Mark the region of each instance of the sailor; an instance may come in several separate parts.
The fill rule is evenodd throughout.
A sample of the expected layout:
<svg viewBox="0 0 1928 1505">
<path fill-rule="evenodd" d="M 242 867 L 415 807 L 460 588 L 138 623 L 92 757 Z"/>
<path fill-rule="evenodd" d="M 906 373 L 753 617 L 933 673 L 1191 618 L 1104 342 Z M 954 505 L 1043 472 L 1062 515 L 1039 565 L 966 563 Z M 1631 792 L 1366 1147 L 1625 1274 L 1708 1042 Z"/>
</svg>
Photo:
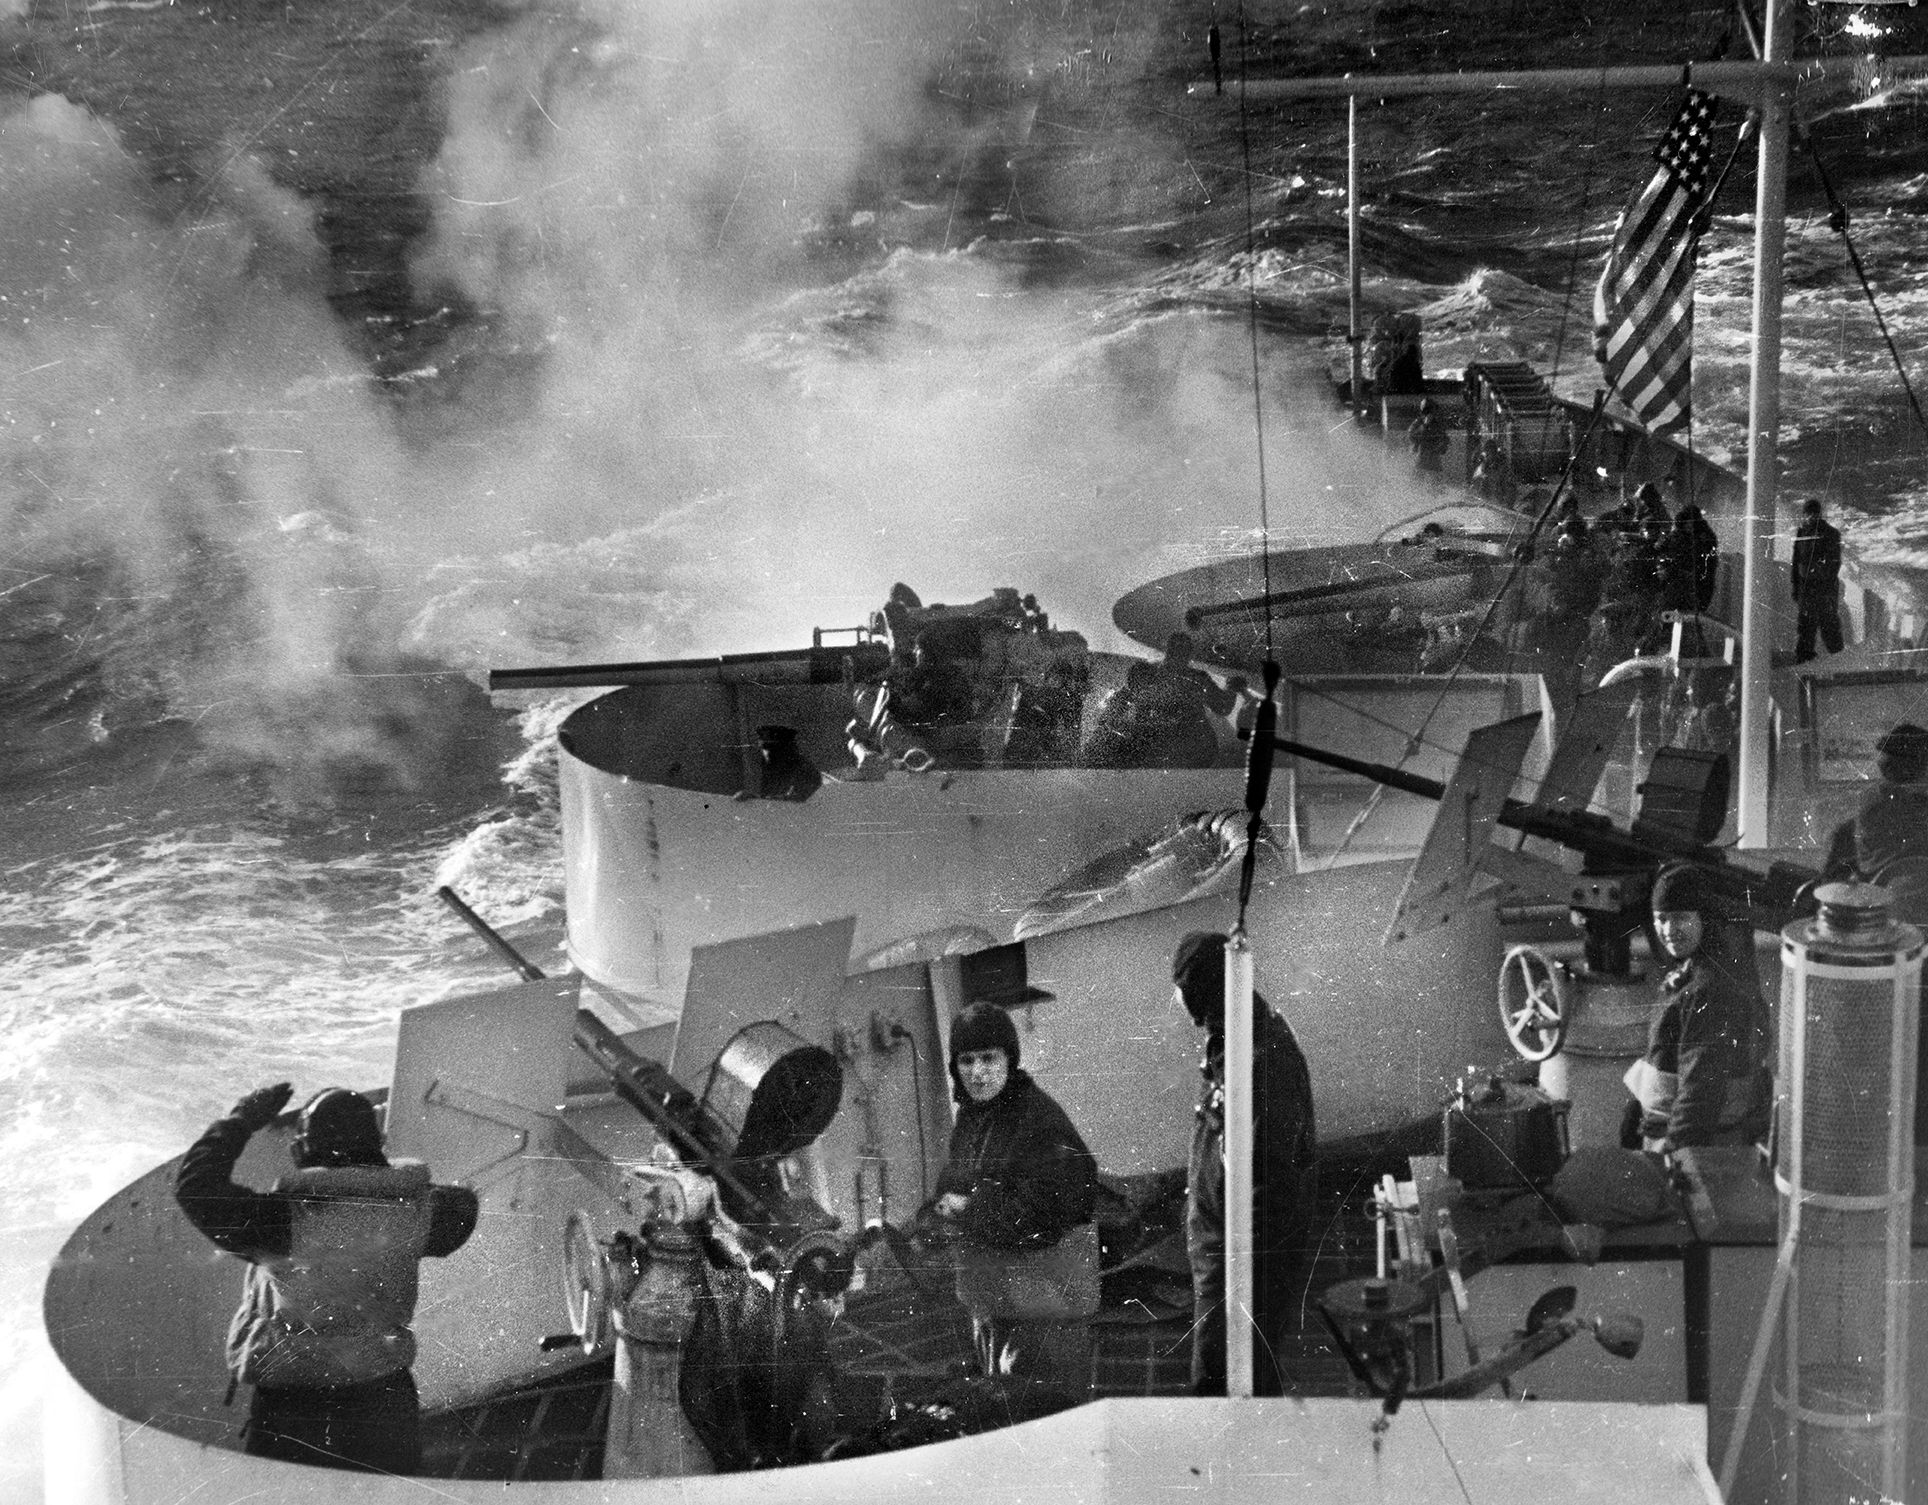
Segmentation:
<svg viewBox="0 0 1928 1505">
<path fill-rule="evenodd" d="M 958 1299 L 972 1318 L 975 1357 L 981 1374 L 1038 1381 L 1083 1399 L 1092 1379 L 1089 1321 L 1099 1308 L 1099 1249 L 1094 1213 L 1097 1189 L 1095 1160 L 1063 1109 L 1021 1068 L 1017 1030 L 1005 1006 L 981 998 L 964 1009 L 951 1025 L 950 1070 L 958 1113 L 932 1210 L 951 1235 Z"/>
<path fill-rule="evenodd" d="M 1711 605 L 1717 584 L 1720 556 L 1719 538 L 1697 505 L 1688 503 L 1676 514 L 1666 548 L 1670 571 L 1678 571 L 1671 581 L 1681 603 L 1679 609 L 1705 613 Z"/>
<path fill-rule="evenodd" d="M 1838 530 L 1824 519 L 1820 501 L 1810 498 L 1803 505 L 1803 519 L 1796 532 L 1791 569 L 1792 587 L 1797 609 L 1796 664 L 1813 660 L 1817 633 L 1829 654 L 1842 651 L 1843 637 L 1839 611 L 1840 599 L 1841 538 Z"/>
<path fill-rule="evenodd" d="M 1519 488 L 1502 446 L 1496 439 L 1483 440 L 1473 478 L 1474 488 L 1481 497 L 1497 506 L 1511 508 L 1517 503 Z"/>
<path fill-rule="evenodd" d="M 894 677 L 893 693 L 900 721 L 922 733 L 940 732 L 970 723 L 975 711 L 975 683 L 971 672 L 981 645 L 981 624 L 969 617 L 928 623 L 914 639 L 909 670 Z"/>
<path fill-rule="evenodd" d="M 1576 512 L 1562 519 L 1555 534 L 1553 547 L 1542 554 L 1544 619 L 1538 638 L 1542 651 L 1543 672 L 1556 709 L 1570 708 L 1581 687 L 1580 678 L 1589 625 L 1600 595 L 1601 581 L 1597 552 L 1592 545 L 1584 519 Z"/>
<path fill-rule="evenodd" d="M 1676 864 L 1658 875 L 1652 893 L 1653 927 L 1661 946 L 1677 963 L 1663 975 L 1645 1054 L 1624 1074 L 1631 1096 L 1622 1125 L 1622 1145 L 1658 1153 L 1692 1146 L 1753 1144 L 1767 1133 L 1772 1096 L 1768 1015 L 1756 968 L 1751 927 L 1726 917 L 1712 902 L 1701 873 L 1690 864 Z"/>
<path fill-rule="evenodd" d="M 1823 875 L 1832 879 L 1857 877 L 1865 881 L 1879 881 L 1889 867 L 1903 858 L 1928 858 L 1928 730 L 1905 721 L 1890 729 L 1877 743 L 1877 787 L 1866 796 L 1856 816 L 1834 827 L 1823 867 Z"/>
<path fill-rule="evenodd" d="M 1634 522 L 1643 525 L 1653 524 L 1663 529 L 1671 522 L 1658 487 L 1653 482 L 1644 482 L 1637 488 L 1632 507 Z"/>
<path fill-rule="evenodd" d="M 1665 739 L 1667 744 L 1689 751 L 1712 753 L 1732 753 L 1737 713 L 1738 685 L 1730 668 L 1724 666 L 1698 668 L 1682 673 L 1678 680 L 1679 704 L 1675 722 Z"/>
<path fill-rule="evenodd" d="M 1624 498 L 1594 519 L 1592 527 L 1597 540 L 1605 547 L 1611 547 L 1619 535 L 1635 527 L 1635 516 L 1633 506 Z"/>
<path fill-rule="evenodd" d="M 1228 716 L 1236 709 L 1246 684 L 1238 677 L 1222 688 L 1208 674 L 1192 667 L 1194 644 L 1190 634 L 1180 631 L 1169 634 L 1164 658 L 1156 664 L 1140 660 L 1128 666 L 1124 684 L 1108 697 L 1098 713 L 1085 752 L 1085 761 L 1099 767 L 1211 767 L 1219 761 L 1219 732 L 1214 718 Z"/>
<path fill-rule="evenodd" d="M 798 745 L 796 729 L 787 725 L 765 724 L 755 728 L 759 751 L 760 775 L 759 798 L 795 801 L 807 800 L 823 783 L 822 773 Z"/>
<path fill-rule="evenodd" d="M 1450 446 L 1450 438 L 1444 420 L 1440 417 L 1436 402 L 1429 397 L 1422 399 L 1418 415 L 1408 427 L 1406 440 L 1414 454 L 1416 471 L 1428 481 L 1437 482 L 1442 475 L 1445 456 Z"/>
<path fill-rule="evenodd" d="M 242 1301 L 228 1330 L 228 1362 L 233 1381 L 254 1386 L 243 1442 L 249 1454 L 352 1470 L 406 1475 L 420 1470 L 419 1403 L 412 1371 L 419 1258 L 448 1256 L 463 1245 L 476 1225 L 479 1200 L 469 1188 L 431 1184 L 426 1166 L 387 1160 L 374 1106 L 361 1094 L 334 1087 L 319 1093 L 302 1108 L 291 1151 L 296 1169 L 265 1193 L 235 1184 L 231 1174 L 250 1137 L 276 1119 L 293 1094 L 286 1082 L 252 1091 L 209 1127 L 184 1156 L 174 1184 L 176 1199 L 189 1220 L 218 1247 L 249 1261 Z"/>
<path fill-rule="evenodd" d="M 1254 1382 L 1257 1395 L 1284 1395 L 1285 1378 L 1280 1365 L 1283 1339 L 1295 1326 L 1308 1271 L 1317 1191 L 1316 1140 L 1313 1098 L 1307 1065 L 1289 1025 L 1255 992 L 1253 1002 L 1253 1246 L 1255 1263 Z M 1208 1036 L 1189 1162 L 1186 1231 L 1194 1288 L 1192 1383 L 1196 1395 L 1223 1395 L 1226 1387 L 1224 1144 L 1224 935 L 1194 932 L 1183 937 L 1173 953 L 1174 999 Z"/>
</svg>

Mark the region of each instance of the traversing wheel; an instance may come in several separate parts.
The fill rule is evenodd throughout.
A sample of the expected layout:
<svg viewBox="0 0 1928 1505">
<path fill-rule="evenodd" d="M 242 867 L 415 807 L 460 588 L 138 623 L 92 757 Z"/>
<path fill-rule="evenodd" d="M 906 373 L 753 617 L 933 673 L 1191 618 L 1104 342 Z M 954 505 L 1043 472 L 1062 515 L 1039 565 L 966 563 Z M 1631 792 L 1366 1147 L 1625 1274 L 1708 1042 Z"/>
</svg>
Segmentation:
<svg viewBox="0 0 1928 1505">
<path fill-rule="evenodd" d="M 596 1236 L 594 1225 L 585 1213 L 572 1211 L 566 1223 L 564 1257 L 564 1297 L 572 1331 L 578 1336 L 584 1356 L 594 1356 L 606 1347 L 611 1333 L 609 1276 L 602 1246 Z"/>
<path fill-rule="evenodd" d="M 1558 1053 L 1564 1044 L 1572 1011 L 1572 986 L 1567 969 L 1533 945 L 1512 946 L 1503 960 L 1498 983 L 1498 1003 L 1503 1026 L 1518 1055 L 1529 1061 L 1545 1061 Z"/>
</svg>

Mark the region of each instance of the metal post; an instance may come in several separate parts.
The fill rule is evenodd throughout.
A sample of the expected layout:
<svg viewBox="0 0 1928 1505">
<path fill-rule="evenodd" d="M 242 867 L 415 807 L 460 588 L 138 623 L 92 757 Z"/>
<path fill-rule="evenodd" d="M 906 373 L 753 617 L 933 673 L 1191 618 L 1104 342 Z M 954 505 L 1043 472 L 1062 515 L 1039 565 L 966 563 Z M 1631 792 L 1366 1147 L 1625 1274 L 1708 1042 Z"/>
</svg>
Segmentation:
<svg viewBox="0 0 1928 1505">
<path fill-rule="evenodd" d="M 1352 410 L 1356 420 L 1365 410 L 1361 317 L 1361 268 L 1360 264 L 1357 105 L 1357 95 L 1348 95 L 1347 219 L 1348 237 L 1349 294 L 1350 396 Z"/>
<path fill-rule="evenodd" d="M 651 1226 L 645 1230 L 648 1254 L 637 1283 L 614 1314 L 618 1343 L 603 1463 L 603 1478 L 667 1478 L 714 1473 L 714 1462 L 683 1411 L 680 1398 L 681 1348 L 693 1325 L 701 1287 L 700 1250 L 695 1238 L 677 1227 Z"/>
<path fill-rule="evenodd" d="M 1740 847 L 1761 848 L 1770 844 L 1769 756 L 1773 635 L 1767 597 L 1773 583 L 1772 558 L 1776 512 L 1777 448 L 1787 157 L 1793 76 L 1783 63 L 1786 0 L 1770 0 L 1767 8 L 1759 118 L 1760 126 L 1747 487 L 1743 535 L 1743 578 L 1738 831 Z"/>
<path fill-rule="evenodd" d="M 1226 950 L 1225 985 L 1224 1122 L 1225 1172 L 1225 1307 L 1227 1396 L 1236 1399 L 1252 1398 L 1254 1391 L 1255 1254 L 1253 1244 L 1253 1148 L 1254 1126 L 1253 957 L 1243 926 L 1233 929 Z"/>
</svg>

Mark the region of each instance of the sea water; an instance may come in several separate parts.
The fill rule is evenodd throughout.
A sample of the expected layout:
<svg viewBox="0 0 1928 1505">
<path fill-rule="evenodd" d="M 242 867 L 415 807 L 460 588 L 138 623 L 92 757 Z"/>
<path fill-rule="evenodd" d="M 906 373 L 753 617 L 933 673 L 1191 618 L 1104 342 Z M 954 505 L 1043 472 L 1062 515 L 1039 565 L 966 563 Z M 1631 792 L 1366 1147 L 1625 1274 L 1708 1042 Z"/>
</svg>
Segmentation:
<svg viewBox="0 0 1928 1505">
<path fill-rule="evenodd" d="M 563 968 L 553 729 L 583 693 L 488 697 L 486 669 L 805 646 L 812 628 L 861 624 L 899 579 L 933 602 L 1015 585 L 1101 648 L 1120 648 L 1109 603 L 1142 580 L 1254 542 L 1359 540 L 1427 504 L 1403 461 L 1341 426 L 1324 387 L 1346 318 L 1343 106 L 1254 111 L 1258 170 L 1244 174 L 1233 128 L 1171 144 L 1162 112 L 1233 109 L 1174 98 L 1111 127 L 1127 142 L 1113 156 L 1052 135 L 1050 100 L 953 119 L 958 152 L 1049 153 L 1053 167 L 965 199 L 939 170 L 927 198 L 851 195 L 866 154 L 932 124 L 915 91 L 842 63 L 801 81 L 783 65 L 798 36 L 756 38 L 763 90 L 691 109 L 658 31 L 602 16 L 596 48 L 528 30 L 455 61 L 447 140 L 424 185 L 435 214 L 413 272 L 482 316 L 378 384 L 366 348 L 333 309 L 308 205 L 241 150 L 204 193 L 164 192 L 111 125 L 50 96 L 0 114 L 0 352 L 0 759 L 0 1498 L 38 1494 L 38 1400 L 51 1366 L 38 1306 L 47 1265 L 76 1221 L 260 1083 L 384 1085 L 397 1010 L 508 976 L 433 897 L 448 882 L 546 969 Z M 1420 310 L 1434 370 L 1481 358 L 1530 358 L 1569 396 L 1592 395 L 1587 297 L 1617 209 L 1645 173 L 1665 101 L 1363 109 L 1368 304 Z M 1928 519 L 1921 442 L 1886 349 L 1812 187 L 1795 197 L 1783 374 L 1790 491 L 1827 496 L 1850 539 L 1915 581 Z M 1859 247 L 1910 375 L 1928 336 L 1928 250 L 1917 170 L 1895 144 L 1911 102 L 1839 102 L 1829 134 Z M 1700 281 L 1696 445 L 1732 456 L 1745 435 L 1751 198 L 1719 204 Z M 1306 14 L 1310 67 L 1351 65 L 1368 6 Z M 1049 78 L 1127 65 L 1118 32 L 1040 57 Z"/>
</svg>

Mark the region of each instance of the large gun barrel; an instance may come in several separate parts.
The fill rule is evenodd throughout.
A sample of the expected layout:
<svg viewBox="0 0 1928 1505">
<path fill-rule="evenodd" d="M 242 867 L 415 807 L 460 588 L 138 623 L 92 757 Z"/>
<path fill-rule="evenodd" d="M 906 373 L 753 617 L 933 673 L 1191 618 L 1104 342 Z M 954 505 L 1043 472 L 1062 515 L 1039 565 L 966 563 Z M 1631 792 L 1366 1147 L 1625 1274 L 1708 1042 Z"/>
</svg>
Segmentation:
<svg viewBox="0 0 1928 1505">
<path fill-rule="evenodd" d="M 1722 850 L 1673 836 L 1659 830 L 1632 832 L 1619 829 L 1602 816 L 1549 809 L 1508 798 L 1502 806 L 1496 823 L 1581 853 L 1607 870 L 1636 871 L 1683 860 L 1701 868 L 1714 892 L 1759 927 L 1777 929 L 1802 908 L 1804 888 L 1819 876 L 1815 870 L 1778 860 L 1763 869 L 1739 863 Z M 1401 769 L 1349 757 L 1283 738 L 1274 738 L 1278 750 L 1364 777 L 1385 786 L 1435 801 L 1443 799 L 1447 785 Z"/>
<path fill-rule="evenodd" d="M 694 684 L 834 684 L 842 681 L 847 667 L 857 679 L 874 678 L 890 666 L 890 649 L 885 642 L 870 640 L 843 645 L 723 655 L 712 657 L 490 670 L 488 686 L 491 690 L 549 689 Z"/>
</svg>

